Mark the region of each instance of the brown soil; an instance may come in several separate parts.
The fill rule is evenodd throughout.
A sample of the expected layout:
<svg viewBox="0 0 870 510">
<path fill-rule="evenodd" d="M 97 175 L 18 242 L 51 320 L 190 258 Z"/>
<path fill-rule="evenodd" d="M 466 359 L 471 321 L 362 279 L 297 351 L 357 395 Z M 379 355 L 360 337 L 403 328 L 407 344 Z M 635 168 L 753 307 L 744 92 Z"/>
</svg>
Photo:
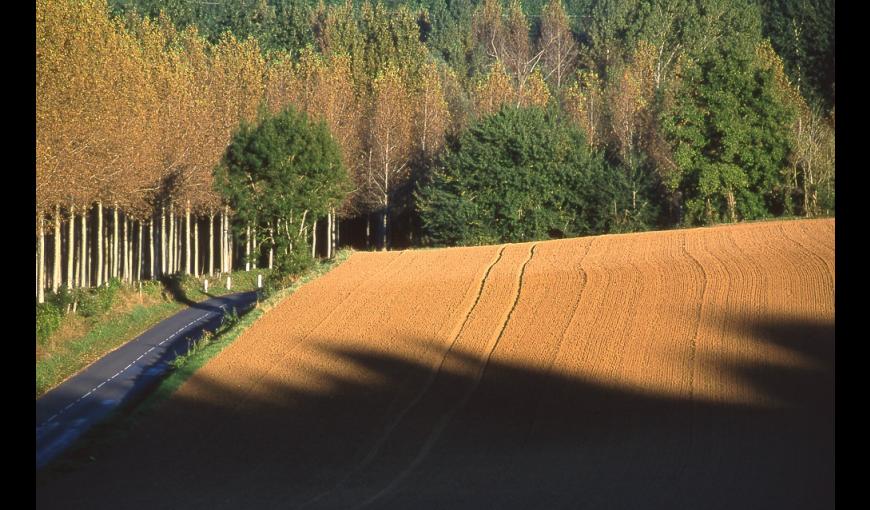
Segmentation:
<svg viewBox="0 0 870 510">
<path fill-rule="evenodd" d="M 98 451 L 92 464 L 41 483 L 36 492 L 39 508 L 822 508 L 833 506 L 834 220 L 807 220 L 595 237 L 498 246 L 381 253 L 360 253 L 276 306 L 117 443 Z"/>
</svg>

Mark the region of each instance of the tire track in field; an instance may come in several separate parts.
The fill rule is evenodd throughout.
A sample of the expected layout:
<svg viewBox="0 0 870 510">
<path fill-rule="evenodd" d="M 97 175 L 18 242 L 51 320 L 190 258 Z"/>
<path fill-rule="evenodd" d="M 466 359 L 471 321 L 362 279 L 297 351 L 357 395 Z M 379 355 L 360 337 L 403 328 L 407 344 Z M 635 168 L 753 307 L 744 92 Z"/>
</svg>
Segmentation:
<svg viewBox="0 0 870 510">
<path fill-rule="evenodd" d="M 506 245 L 501 245 L 494 260 L 490 263 L 481 279 L 475 300 L 465 314 L 460 326 L 451 337 L 447 347 L 436 366 L 432 371 L 424 384 L 411 401 L 404 406 L 384 430 L 364 458 L 344 476 L 328 490 L 301 504 L 297 508 L 305 508 L 317 502 L 342 487 L 350 477 L 367 467 L 374 461 L 384 445 L 399 424 L 413 407 L 417 405 L 431 388 L 438 375 L 442 370 L 444 363 L 467 324 L 471 316 L 478 305 L 486 283 L 491 271 L 502 258 Z"/>
<path fill-rule="evenodd" d="M 535 249 L 538 243 L 533 243 L 530 249 L 528 257 L 521 267 L 519 274 L 515 299 L 501 327 L 498 335 L 488 348 L 485 358 L 479 368 L 470 387 L 459 402 L 442 415 L 412 461 L 383 488 L 375 494 L 358 505 L 354 506 L 354 510 L 364 508 L 393 492 L 425 459 L 456 412 L 464 406 L 470 399 L 479 385 L 492 355 L 499 343 L 521 296 L 523 279 L 526 267 L 534 255 Z"/>
<path fill-rule="evenodd" d="M 702 279 L 702 287 L 701 298 L 696 307 L 694 332 L 690 340 L 690 367 L 688 372 L 689 380 L 689 399 L 692 403 L 693 409 L 695 406 L 695 373 L 697 369 L 696 365 L 697 347 L 703 313 L 704 305 L 707 301 L 707 296 L 708 276 L 704 267 L 689 251 L 687 245 L 687 236 L 684 231 L 681 237 L 682 239 L 681 248 L 685 254 L 697 268 Z"/>
<path fill-rule="evenodd" d="M 581 279 L 577 296 L 570 319 L 566 323 L 560 335 L 555 348 L 552 354 L 547 361 L 545 369 L 540 377 L 539 386 L 551 376 L 552 370 L 556 360 L 561 350 L 568 330 L 573 322 L 575 321 L 588 279 L 587 273 L 583 267 L 583 263 L 596 239 L 592 237 L 583 254 L 578 261 L 577 266 Z M 540 413 L 543 399 L 538 399 L 533 412 L 530 418 L 526 431 L 523 436 L 523 443 L 527 444 L 529 442 L 531 435 Z"/>
</svg>

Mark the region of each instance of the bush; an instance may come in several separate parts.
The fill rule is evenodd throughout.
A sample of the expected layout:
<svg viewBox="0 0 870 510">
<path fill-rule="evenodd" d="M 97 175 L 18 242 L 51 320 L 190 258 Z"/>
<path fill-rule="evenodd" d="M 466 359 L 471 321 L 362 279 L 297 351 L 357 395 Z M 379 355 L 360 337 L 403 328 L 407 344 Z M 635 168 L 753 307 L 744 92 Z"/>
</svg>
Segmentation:
<svg viewBox="0 0 870 510">
<path fill-rule="evenodd" d="M 267 276 L 264 280 L 263 287 L 263 296 L 267 297 L 280 290 L 286 288 L 295 282 L 299 276 L 314 265 L 314 260 L 311 258 L 308 245 L 303 242 L 294 245 L 293 249 L 287 254 L 280 253 L 276 255 L 274 268 Z"/>
<path fill-rule="evenodd" d="M 64 314 L 63 309 L 52 303 L 46 302 L 37 305 L 36 312 L 36 330 L 37 342 L 41 345 L 45 343 L 49 336 L 59 328 Z"/>
<path fill-rule="evenodd" d="M 110 309 L 121 286 L 120 280 L 116 279 L 111 279 L 108 283 L 108 285 L 94 289 L 90 289 L 82 292 L 80 296 L 80 303 L 78 307 L 78 311 L 81 316 L 86 317 L 98 316 L 106 312 Z"/>
</svg>

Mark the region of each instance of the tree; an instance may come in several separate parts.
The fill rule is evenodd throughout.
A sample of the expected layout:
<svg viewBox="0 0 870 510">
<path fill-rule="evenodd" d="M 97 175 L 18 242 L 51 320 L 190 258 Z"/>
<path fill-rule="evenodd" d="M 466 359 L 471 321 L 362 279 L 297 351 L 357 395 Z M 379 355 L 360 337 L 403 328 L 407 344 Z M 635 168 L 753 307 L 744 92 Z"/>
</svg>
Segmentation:
<svg viewBox="0 0 870 510">
<path fill-rule="evenodd" d="M 582 132 L 554 114 L 535 107 L 521 108 L 506 107 L 472 125 L 444 155 L 430 180 L 420 186 L 417 192 L 417 201 L 428 242 L 439 245 L 502 243 L 607 232 L 613 224 L 612 206 L 622 210 L 626 205 L 625 198 L 628 185 L 623 174 L 607 167 L 600 153 L 590 151 L 584 142 Z"/>
<path fill-rule="evenodd" d="M 244 123 L 234 136 L 221 164 L 215 168 L 215 186 L 235 212 L 236 221 L 232 228 L 239 234 L 252 225 L 269 234 L 268 240 L 277 255 L 276 269 L 282 276 L 298 271 L 307 255 L 305 229 L 308 220 L 323 214 L 340 203 L 348 189 L 348 179 L 338 144 L 333 139 L 323 121 L 313 122 L 303 113 L 289 107 L 275 116 L 267 115 L 258 125 Z"/>
<path fill-rule="evenodd" d="M 388 250 L 388 234 L 390 211 L 394 191 L 406 182 L 410 174 L 410 162 L 413 152 L 413 119 L 412 98 L 405 86 L 398 69 L 389 66 L 384 73 L 374 81 L 367 134 L 371 157 L 368 169 L 367 188 L 369 199 L 380 207 L 381 220 L 381 250 Z"/>
<path fill-rule="evenodd" d="M 686 223 L 703 224 L 724 220 L 753 219 L 781 213 L 784 207 L 781 193 L 777 193 L 790 149 L 789 130 L 794 112 L 776 93 L 773 71 L 759 65 L 753 48 L 747 51 L 738 47 L 725 48 L 714 52 L 700 64 L 687 66 L 681 77 L 681 89 L 670 108 L 662 115 L 662 126 L 674 151 L 674 161 L 677 168 L 665 181 L 672 190 L 679 190 L 685 199 L 688 215 Z"/>
<path fill-rule="evenodd" d="M 541 61 L 544 77 L 553 87 L 554 91 L 560 91 L 575 69 L 578 55 L 577 46 L 570 29 L 569 18 L 560 0 L 551 0 L 544 9 L 541 15 L 541 25 L 538 46 L 542 54 Z"/>
</svg>

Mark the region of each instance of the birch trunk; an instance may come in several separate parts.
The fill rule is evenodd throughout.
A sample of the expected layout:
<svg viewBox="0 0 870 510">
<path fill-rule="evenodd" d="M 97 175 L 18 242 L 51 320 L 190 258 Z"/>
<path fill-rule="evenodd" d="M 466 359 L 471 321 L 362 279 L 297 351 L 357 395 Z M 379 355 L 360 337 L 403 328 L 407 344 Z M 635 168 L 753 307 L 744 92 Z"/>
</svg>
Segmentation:
<svg viewBox="0 0 870 510">
<path fill-rule="evenodd" d="M 186 203 L 185 216 L 185 273 L 189 275 L 191 274 L 191 257 L 192 253 L 191 246 L 191 213 L 190 202 L 189 199 Z"/>
<path fill-rule="evenodd" d="M 138 223 L 138 237 L 137 260 L 137 264 L 136 281 L 141 282 L 142 271 L 143 265 L 143 238 L 144 240 L 143 231 L 143 227 L 141 219 Z"/>
<path fill-rule="evenodd" d="M 175 229 L 174 204 L 170 201 L 169 216 L 169 245 L 168 252 L 169 250 L 168 268 L 169 274 L 173 274 L 175 271 Z"/>
<path fill-rule="evenodd" d="M 227 272 L 232 274 L 233 268 L 234 240 L 230 229 L 229 222 L 229 211 L 227 206 L 226 210 L 227 238 L 227 264 L 228 262 Z"/>
<path fill-rule="evenodd" d="M 270 245 L 268 263 L 268 267 L 270 270 L 273 269 L 273 260 L 274 244 L 275 246 L 274 239 L 274 231 L 271 225 L 269 229 L 270 241 Z"/>
<path fill-rule="evenodd" d="M 89 288 L 92 284 L 92 276 L 91 274 L 93 250 L 89 245 L 86 249 L 85 279 Z"/>
<path fill-rule="evenodd" d="M 54 259 L 52 281 L 52 289 L 54 293 L 58 292 L 60 286 L 61 274 L 61 235 L 60 212 L 60 208 L 59 204 L 55 204 L 54 245 Z"/>
<path fill-rule="evenodd" d="M 220 236 L 219 234 L 220 242 L 219 246 L 220 256 L 220 262 L 219 260 L 220 268 L 220 274 L 223 274 L 225 272 L 226 264 L 225 257 L 226 253 L 225 236 L 225 218 L 224 213 L 222 210 L 220 213 Z"/>
<path fill-rule="evenodd" d="M 97 251 L 102 250 L 108 254 L 111 250 L 111 244 L 109 236 L 104 236 L 104 246 L 97 246 Z M 105 257 L 105 266 L 103 269 L 103 271 L 106 276 L 104 283 L 108 284 L 110 272 L 109 257 Z"/>
<path fill-rule="evenodd" d="M 176 265 L 178 273 L 182 273 L 184 269 L 183 252 L 183 228 L 182 217 L 180 214 L 176 219 Z"/>
<path fill-rule="evenodd" d="M 245 259 L 245 272 L 250 271 L 250 264 L 251 242 L 251 228 L 249 223 L 246 229 Z"/>
<path fill-rule="evenodd" d="M 155 276 L 155 242 L 154 236 L 155 232 L 154 227 L 154 220 L 153 215 L 149 221 L 149 277 L 154 280 Z"/>
<path fill-rule="evenodd" d="M 134 262 L 133 257 L 135 240 L 133 220 L 127 217 L 125 221 L 126 228 L 125 237 L 125 241 L 127 249 L 127 256 L 126 271 L 128 283 L 132 284 L 133 280 L 133 276 Z M 129 239 L 127 239 L 127 233 L 129 233 Z"/>
<path fill-rule="evenodd" d="M 86 282 L 87 240 L 86 209 L 82 211 L 81 218 L 81 251 L 80 258 L 79 281 L 79 287 L 86 287 Z"/>
<path fill-rule="evenodd" d="M 333 259 L 336 255 L 339 240 L 338 237 L 339 221 L 334 208 L 333 211 L 333 230 L 332 253 Z"/>
<path fill-rule="evenodd" d="M 119 228 L 118 224 L 119 220 L 118 213 L 118 206 L 115 202 L 113 209 L 113 225 L 112 248 L 112 255 L 111 259 L 112 263 L 111 273 L 113 278 L 117 278 L 119 275 L 119 234 Z"/>
<path fill-rule="evenodd" d="M 67 289 L 71 289 L 75 286 L 74 271 L 74 235 L 75 213 L 75 207 L 71 205 L 69 213 L 68 231 L 67 254 L 67 272 L 66 283 Z"/>
<path fill-rule="evenodd" d="M 388 213 L 386 207 L 382 215 L 382 225 L 383 229 L 382 236 L 382 242 L 381 251 L 387 251 L 387 242 L 388 238 L 387 234 L 388 220 Z"/>
<path fill-rule="evenodd" d="M 166 241 L 165 237 L 166 229 L 166 222 L 165 207 L 161 206 L 161 218 L 160 241 L 160 275 L 162 276 L 166 271 Z"/>
<path fill-rule="evenodd" d="M 318 220 L 314 219 L 312 225 L 312 255 L 311 253 L 312 258 L 315 258 L 316 254 L 316 237 L 317 221 Z"/>
<path fill-rule="evenodd" d="M 193 233 L 194 237 L 193 248 L 194 246 L 193 267 L 194 276 L 198 278 L 199 268 L 199 222 L 195 220 Z"/>
<path fill-rule="evenodd" d="M 257 228 L 255 225 L 253 228 L 253 249 L 255 253 L 254 257 L 252 261 L 252 267 L 255 271 L 257 269 L 258 259 L 260 254 L 259 247 L 257 244 Z"/>
<path fill-rule="evenodd" d="M 39 242 L 37 254 L 38 261 L 37 268 L 37 291 L 38 303 L 44 303 L 45 274 L 44 259 L 45 251 L 43 214 L 41 211 L 38 215 L 37 220 L 39 224 Z"/>
<path fill-rule="evenodd" d="M 326 234 L 327 238 L 326 257 L 327 259 L 331 258 L 332 228 L 332 215 L 331 211 L 327 213 L 327 232 Z"/>
<path fill-rule="evenodd" d="M 127 269 L 128 265 L 128 257 L 129 253 L 128 248 L 128 220 L 125 215 L 123 222 L 123 238 L 121 250 L 123 257 L 118 257 L 121 261 L 120 277 L 122 281 L 126 282 L 128 278 L 129 274 Z"/>
<path fill-rule="evenodd" d="M 214 217 L 214 214 L 209 214 L 209 261 L 208 270 L 209 276 L 214 276 L 214 225 L 213 221 Z"/>
<path fill-rule="evenodd" d="M 97 286 L 102 285 L 103 279 L 108 279 L 108 273 L 104 273 L 103 243 L 103 216 L 102 201 L 97 201 L 97 243 L 98 247 L 97 260 Z"/>
</svg>

